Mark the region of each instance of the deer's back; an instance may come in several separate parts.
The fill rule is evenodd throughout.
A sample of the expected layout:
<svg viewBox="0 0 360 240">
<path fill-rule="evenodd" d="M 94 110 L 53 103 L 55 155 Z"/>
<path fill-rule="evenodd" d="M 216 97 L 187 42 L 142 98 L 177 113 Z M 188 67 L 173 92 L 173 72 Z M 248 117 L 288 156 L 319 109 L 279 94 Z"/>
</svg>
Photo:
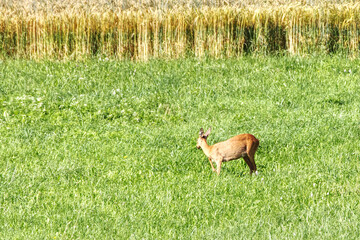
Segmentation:
<svg viewBox="0 0 360 240">
<path fill-rule="evenodd" d="M 223 161 L 228 161 L 240 158 L 240 157 L 244 157 L 247 153 L 247 148 L 249 147 L 253 144 L 258 144 L 259 141 L 253 135 L 249 134 L 241 134 L 236 136 L 235 136 L 225 141 L 217 143 L 212 146 L 211 153 L 214 157 L 217 156 L 221 156 L 223 159 Z"/>
</svg>

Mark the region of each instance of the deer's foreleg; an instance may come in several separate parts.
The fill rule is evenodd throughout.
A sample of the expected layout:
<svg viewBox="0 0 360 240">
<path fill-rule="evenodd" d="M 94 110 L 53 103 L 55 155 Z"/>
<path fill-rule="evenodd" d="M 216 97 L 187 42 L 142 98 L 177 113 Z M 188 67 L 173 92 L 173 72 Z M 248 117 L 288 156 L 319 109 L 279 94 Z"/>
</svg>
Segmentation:
<svg viewBox="0 0 360 240">
<path fill-rule="evenodd" d="M 212 168 L 212 172 L 213 170 L 215 173 L 216 170 L 213 165 L 211 158 L 208 158 Z"/>
</svg>

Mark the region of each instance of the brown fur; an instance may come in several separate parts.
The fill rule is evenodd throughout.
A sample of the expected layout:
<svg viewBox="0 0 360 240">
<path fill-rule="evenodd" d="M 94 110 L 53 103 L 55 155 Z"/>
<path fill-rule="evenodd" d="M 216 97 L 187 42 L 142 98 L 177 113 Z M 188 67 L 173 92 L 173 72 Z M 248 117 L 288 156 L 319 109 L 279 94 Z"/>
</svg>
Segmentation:
<svg viewBox="0 0 360 240">
<path fill-rule="evenodd" d="M 257 173 L 257 170 L 254 158 L 255 153 L 259 145 L 259 140 L 254 136 L 250 134 L 241 134 L 233 137 L 225 141 L 217 143 L 211 146 L 207 145 L 207 138 L 210 133 L 210 127 L 204 135 L 203 129 L 201 127 L 197 144 L 197 148 L 201 148 L 209 160 L 213 171 L 220 175 L 221 166 L 222 162 L 225 162 L 241 158 L 242 157 L 250 168 L 250 176 L 253 172 Z M 213 161 L 218 165 L 216 170 L 213 165 Z"/>
</svg>

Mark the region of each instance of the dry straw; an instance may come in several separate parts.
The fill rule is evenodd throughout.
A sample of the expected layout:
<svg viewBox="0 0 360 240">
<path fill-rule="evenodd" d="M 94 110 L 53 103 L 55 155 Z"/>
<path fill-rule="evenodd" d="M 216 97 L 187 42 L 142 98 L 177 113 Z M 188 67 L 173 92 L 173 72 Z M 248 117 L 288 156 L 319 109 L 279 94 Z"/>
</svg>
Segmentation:
<svg viewBox="0 0 360 240">
<path fill-rule="evenodd" d="M 146 60 L 152 58 L 176 58 L 192 56 L 232 57 L 254 52 L 270 53 L 275 52 L 287 52 L 293 54 L 306 54 L 314 52 L 324 52 L 331 53 L 342 51 L 357 55 L 359 51 L 359 43 L 360 5 L 351 1 L 279 1 L 252 0 L 240 1 L 159 1 L 97 1 L 93 0 L 67 1 L 4 1 L 0 1 L 0 53 L 2 57 L 28 58 L 35 59 L 47 58 L 78 59 L 100 55 L 121 59 Z"/>
</svg>

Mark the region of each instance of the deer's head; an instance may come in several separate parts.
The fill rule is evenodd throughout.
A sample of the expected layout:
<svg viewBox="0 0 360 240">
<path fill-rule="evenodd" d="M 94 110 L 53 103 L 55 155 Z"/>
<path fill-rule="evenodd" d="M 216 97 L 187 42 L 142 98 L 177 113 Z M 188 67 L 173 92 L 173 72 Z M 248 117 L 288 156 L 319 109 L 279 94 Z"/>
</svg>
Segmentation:
<svg viewBox="0 0 360 240">
<path fill-rule="evenodd" d="M 200 149 L 203 142 L 207 143 L 206 142 L 206 140 L 210 133 L 211 129 L 210 127 L 206 132 L 205 134 L 203 128 L 201 128 L 199 134 L 199 136 L 197 140 L 197 146 L 195 146 L 199 149 Z"/>
</svg>

